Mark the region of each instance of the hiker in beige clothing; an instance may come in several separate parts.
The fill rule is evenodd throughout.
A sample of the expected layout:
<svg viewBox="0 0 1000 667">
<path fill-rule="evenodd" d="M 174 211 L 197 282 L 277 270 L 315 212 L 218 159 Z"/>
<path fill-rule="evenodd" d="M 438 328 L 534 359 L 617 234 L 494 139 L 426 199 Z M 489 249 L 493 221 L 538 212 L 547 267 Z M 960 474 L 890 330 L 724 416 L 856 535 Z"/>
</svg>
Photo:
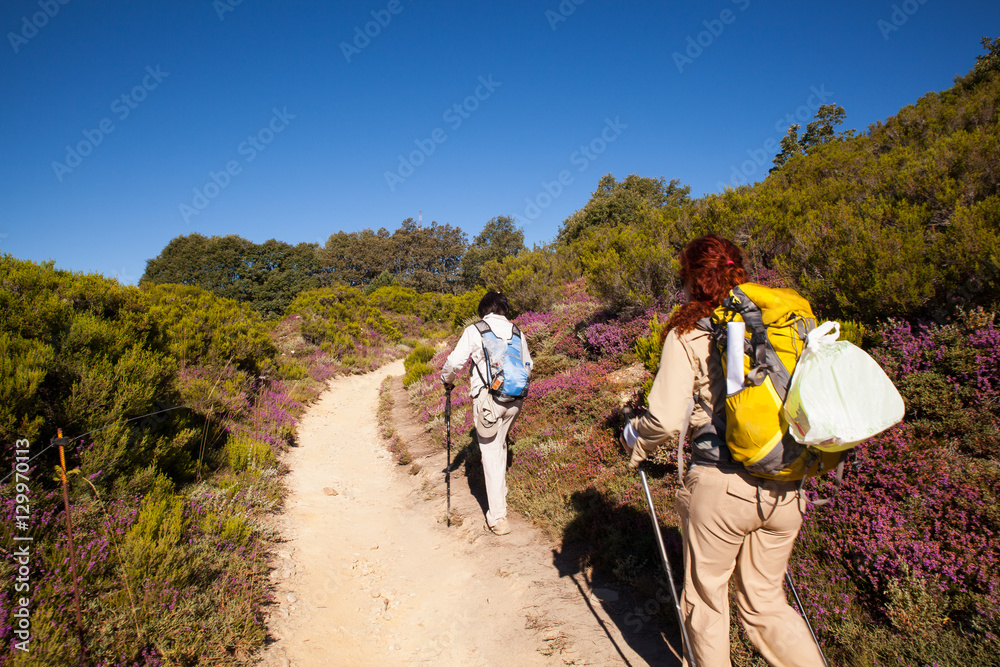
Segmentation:
<svg viewBox="0 0 1000 667">
<path fill-rule="evenodd" d="M 711 335 L 698 326 L 734 286 L 747 281 L 740 250 L 730 242 L 712 234 L 692 242 L 681 254 L 682 274 L 689 300 L 668 322 L 660 366 L 650 393 L 648 413 L 626 426 L 626 439 L 632 443 L 630 465 L 636 467 L 663 443 L 679 435 L 690 415 L 691 465 L 677 494 L 677 507 L 682 523 L 685 575 L 680 604 L 691 642 L 690 652 L 698 667 L 729 667 L 730 637 L 728 582 L 735 571 L 738 615 L 752 642 L 770 665 L 788 667 L 823 666 L 823 661 L 802 618 L 786 602 L 782 580 L 803 516 L 795 482 L 779 482 L 753 477 L 730 457 L 725 441 L 725 380 L 719 358 L 710 351 Z"/>
</svg>

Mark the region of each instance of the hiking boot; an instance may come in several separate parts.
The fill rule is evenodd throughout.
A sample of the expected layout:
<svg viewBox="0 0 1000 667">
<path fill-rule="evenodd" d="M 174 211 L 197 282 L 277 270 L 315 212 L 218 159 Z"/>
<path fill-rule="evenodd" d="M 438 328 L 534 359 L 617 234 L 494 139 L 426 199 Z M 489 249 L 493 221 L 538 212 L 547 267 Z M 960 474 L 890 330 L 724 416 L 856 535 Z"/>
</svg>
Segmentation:
<svg viewBox="0 0 1000 667">
<path fill-rule="evenodd" d="M 489 530 L 496 535 L 508 535 L 511 531 L 510 527 L 506 518 L 500 518 L 494 526 L 488 526 Z"/>
</svg>

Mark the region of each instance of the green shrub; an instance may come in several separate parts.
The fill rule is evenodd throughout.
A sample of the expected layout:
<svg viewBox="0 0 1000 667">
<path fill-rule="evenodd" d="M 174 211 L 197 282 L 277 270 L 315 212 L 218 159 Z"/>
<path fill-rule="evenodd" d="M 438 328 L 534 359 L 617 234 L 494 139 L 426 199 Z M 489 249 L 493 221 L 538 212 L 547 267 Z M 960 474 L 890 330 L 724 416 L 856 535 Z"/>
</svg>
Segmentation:
<svg viewBox="0 0 1000 667">
<path fill-rule="evenodd" d="M 142 501 L 136 522 L 130 527 L 123 540 L 123 548 L 128 576 L 131 581 L 140 582 L 148 578 L 165 578 L 179 585 L 186 585 L 193 573 L 193 565 L 186 556 L 185 549 L 180 548 L 182 538 L 190 521 L 185 517 L 183 498 L 170 494 L 156 493 Z"/>
<path fill-rule="evenodd" d="M 404 376 L 402 381 L 405 388 L 417 382 L 426 376 L 435 372 L 435 368 L 424 362 L 414 362 Z"/>
<path fill-rule="evenodd" d="M 423 343 L 419 343 L 409 354 L 404 361 L 404 367 L 408 372 L 412 366 L 418 363 L 426 364 L 435 356 L 436 350 L 432 347 Z"/>
<path fill-rule="evenodd" d="M 184 366 L 200 364 L 220 368 L 230 365 L 254 375 L 260 374 L 278 352 L 265 327 L 261 316 L 245 304 L 217 296 L 196 287 L 177 285 L 157 285 L 147 289 L 150 301 L 149 314 L 163 327 L 171 354 Z"/>
<path fill-rule="evenodd" d="M 404 387 L 408 387 L 419 380 L 436 371 L 428 362 L 436 355 L 436 350 L 432 347 L 421 343 L 404 359 L 404 367 L 406 371 L 403 380 Z"/>
<path fill-rule="evenodd" d="M 848 320 L 844 321 L 839 321 L 840 327 L 840 334 L 838 340 L 845 340 L 859 347 L 864 347 L 864 341 L 865 337 L 869 332 L 867 328 L 862 324 L 853 320 Z"/>
<path fill-rule="evenodd" d="M 649 324 L 650 335 L 637 339 L 635 345 L 636 356 L 643 364 L 646 369 L 655 375 L 659 367 L 663 347 L 662 338 L 668 319 L 661 322 L 658 315 L 654 315 Z"/>
<path fill-rule="evenodd" d="M 649 378 L 643 385 L 642 400 L 645 405 L 659 366 L 663 348 L 662 339 L 669 317 L 661 323 L 657 314 L 649 324 L 650 334 L 636 340 L 635 349 L 637 357 L 654 377 Z"/>
<path fill-rule="evenodd" d="M 516 315 L 526 311 L 540 312 L 548 309 L 558 295 L 558 291 L 564 280 L 570 279 L 579 275 L 571 268 L 572 262 L 562 255 L 543 249 L 536 249 L 529 252 L 524 252 L 516 256 L 505 257 L 502 261 L 490 260 L 485 263 L 480 274 L 487 288 L 506 294 Z"/>
<path fill-rule="evenodd" d="M 288 313 L 301 316 L 301 333 L 306 342 L 320 346 L 324 351 L 336 356 L 354 352 L 358 342 L 363 341 L 370 346 L 376 346 L 379 340 L 397 341 L 403 336 L 381 310 L 370 304 L 360 290 L 338 286 L 300 293 L 289 307 Z"/>
<path fill-rule="evenodd" d="M 383 270 L 377 277 L 365 286 L 363 291 L 365 295 L 369 295 L 376 290 L 382 287 L 386 287 L 398 283 L 392 273 L 387 270 Z"/>
<path fill-rule="evenodd" d="M 613 228 L 599 227 L 587 231 L 576 242 L 589 290 L 613 309 L 620 310 L 627 307 L 648 306 L 657 298 L 674 290 L 677 282 L 677 270 L 673 256 L 677 233 L 671 219 L 649 216 L 635 225 L 620 225 Z"/>
<path fill-rule="evenodd" d="M 224 447 L 226 453 L 227 461 L 230 470 L 237 473 L 248 470 L 257 471 L 265 467 L 273 467 L 276 463 L 274 452 L 268 443 L 245 434 L 237 434 L 229 438 Z"/>
<path fill-rule="evenodd" d="M 55 356 L 52 347 L 36 340 L 26 340 L 15 334 L 0 331 L 0 432 L 8 443 L 15 437 L 32 440 L 37 438 L 44 419 L 40 414 L 29 414 L 37 408 L 40 399 L 37 392 L 53 366 Z"/>
</svg>

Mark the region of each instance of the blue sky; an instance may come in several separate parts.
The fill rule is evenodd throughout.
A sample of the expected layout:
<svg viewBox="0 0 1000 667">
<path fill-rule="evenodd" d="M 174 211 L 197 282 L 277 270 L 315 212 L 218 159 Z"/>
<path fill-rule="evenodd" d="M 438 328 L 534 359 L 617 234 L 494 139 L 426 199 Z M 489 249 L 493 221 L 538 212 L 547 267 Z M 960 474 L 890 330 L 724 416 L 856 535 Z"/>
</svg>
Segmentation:
<svg viewBox="0 0 1000 667">
<path fill-rule="evenodd" d="M 845 127 L 862 131 L 930 91 L 943 90 L 972 67 L 982 36 L 1000 36 L 1000 2 L 943 0 L 809 2 L 734 0 L 617 3 L 606 0 L 554 0 L 538 2 L 391 0 L 328 2 L 245 0 L 178 0 L 172 3 L 66 0 L 6 0 L 0 12 L 0 126 L 0 252 L 76 271 L 97 272 L 133 284 L 172 237 L 192 233 L 322 243 L 335 231 L 398 226 L 407 216 L 459 226 L 473 237 L 492 216 L 513 215 L 523 227 L 528 245 L 551 241 L 565 218 L 584 205 L 603 174 L 678 178 L 700 196 L 730 184 L 763 179 L 789 118 L 809 119 L 820 103 L 840 104 L 848 113 Z"/>
</svg>

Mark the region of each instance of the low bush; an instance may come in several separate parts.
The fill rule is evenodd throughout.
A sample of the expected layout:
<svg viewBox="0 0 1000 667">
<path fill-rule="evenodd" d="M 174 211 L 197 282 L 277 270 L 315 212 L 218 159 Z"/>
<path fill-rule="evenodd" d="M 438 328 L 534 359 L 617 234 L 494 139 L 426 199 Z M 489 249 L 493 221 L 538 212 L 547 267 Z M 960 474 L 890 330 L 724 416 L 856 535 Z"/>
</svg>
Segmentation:
<svg viewBox="0 0 1000 667">
<path fill-rule="evenodd" d="M 378 308 L 369 304 L 362 291 L 351 288 L 338 286 L 302 292 L 296 297 L 286 313 L 301 316 L 300 329 L 305 342 L 318 346 L 330 355 L 339 356 L 355 352 L 359 341 L 366 340 L 371 347 L 397 341 L 402 337 L 400 333 Z"/>
<path fill-rule="evenodd" d="M 404 387 L 408 387 L 421 380 L 426 376 L 435 372 L 435 368 L 427 363 L 423 362 L 414 362 L 409 367 L 402 380 Z"/>
<path fill-rule="evenodd" d="M 432 347 L 428 345 L 420 343 L 407 356 L 404 360 L 404 367 L 408 372 L 415 364 L 425 364 L 431 360 L 436 354 L 436 350 Z"/>
<path fill-rule="evenodd" d="M 952 324 L 911 325 L 896 319 L 883 324 L 874 335 L 881 341 L 871 353 L 883 366 L 902 394 L 907 407 L 907 420 L 920 438 L 935 443 L 945 439 L 955 442 L 963 453 L 1000 460 L 1000 365 L 1000 332 L 994 323 L 994 315 L 980 310 L 964 316 Z"/>
</svg>

